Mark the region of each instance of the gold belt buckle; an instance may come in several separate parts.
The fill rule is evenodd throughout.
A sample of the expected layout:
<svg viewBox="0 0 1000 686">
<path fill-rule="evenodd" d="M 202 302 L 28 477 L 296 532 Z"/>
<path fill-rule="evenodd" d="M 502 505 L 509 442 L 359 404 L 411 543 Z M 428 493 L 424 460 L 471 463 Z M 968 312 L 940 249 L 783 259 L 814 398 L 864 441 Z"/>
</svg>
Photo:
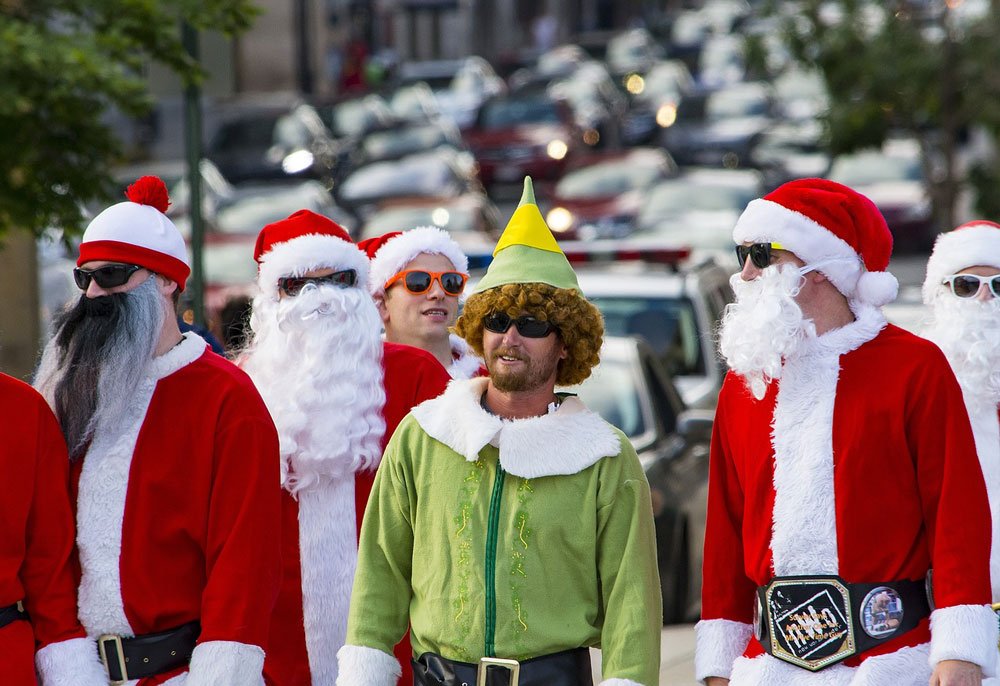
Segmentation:
<svg viewBox="0 0 1000 686">
<path fill-rule="evenodd" d="M 122 642 L 121 636 L 112 634 L 103 634 L 98 639 L 98 646 L 100 658 L 109 676 L 109 681 L 112 686 L 121 686 L 125 684 L 129 681 Z M 110 642 L 114 644 L 117 650 L 118 664 L 121 676 L 121 680 L 115 680 L 111 679 L 110 670 L 107 652 L 105 646 L 105 642 Z"/>
<path fill-rule="evenodd" d="M 505 669 L 510 672 L 510 677 L 509 686 L 518 686 L 520 665 L 517 660 L 504 659 L 489 657 L 482 657 L 479 662 L 479 666 L 477 672 L 477 686 L 487 686 L 488 667 L 495 667 Z"/>
</svg>

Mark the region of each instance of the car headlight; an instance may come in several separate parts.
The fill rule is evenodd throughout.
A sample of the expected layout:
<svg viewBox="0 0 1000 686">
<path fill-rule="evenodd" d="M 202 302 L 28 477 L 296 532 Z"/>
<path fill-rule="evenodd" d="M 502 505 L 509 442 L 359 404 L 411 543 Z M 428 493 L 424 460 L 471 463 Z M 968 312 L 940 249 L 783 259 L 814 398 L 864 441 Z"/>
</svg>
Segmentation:
<svg viewBox="0 0 1000 686">
<path fill-rule="evenodd" d="M 677 107 L 672 103 L 665 103 L 658 108 L 656 115 L 656 121 L 659 126 L 663 128 L 667 128 L 673 125 L 677 118 Z"/>
<path fill-rule="evenodd" d="M 551 158 L 555 160 L 562 160 L 568 152 L 568 147 L 566 143 L 559 139 L 554 139 L 547 144 L 546 149 L 546 154 Z"/>
<path fill-rule="evenodd" d="M 558 233 L 567 231 L 572 226 L 573 220 L 573 216 L 571 212 L 565 208 L 561 207 L 555 207 L 546 215 L 546 222 L 551 230 Z"/>
<path fill-rule="evenodd" d="M 288 174 L 295 174 L 308 169 L 313 165 L 314 159 L 313 153 L 307 150 L 297 150 L 284 157 L 281 164 L 283 171 Z"/>
</svg>

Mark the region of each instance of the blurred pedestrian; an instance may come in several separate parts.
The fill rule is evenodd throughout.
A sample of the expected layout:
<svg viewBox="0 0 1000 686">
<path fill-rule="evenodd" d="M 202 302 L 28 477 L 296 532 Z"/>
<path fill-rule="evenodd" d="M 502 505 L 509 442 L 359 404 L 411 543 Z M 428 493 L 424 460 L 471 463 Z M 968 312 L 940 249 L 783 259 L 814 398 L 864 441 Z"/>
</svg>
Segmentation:
<svg viewBox="0 0 1000 686">
<path fill-rule="evenodd" d="M 400 420 L 418 403 L 441 394 L 449 380 L 446 372 L 428 352 L 380 340 L 379 314 L 367 289 L 368 260 L 342 227 L 325 217 L 304 209 L 261 229 L 253 255 L 259 266 L 258 289 L 251 312 L 251 340 L 241 363 L 256 383 L 277 425 L 280 441 L 284 566 L 281 593 L 274 616 L 265 672 L 279 685 L 332 686 L 337 676 L 336 651 L 345 641 L 350 592 L 356 564 L 358 532 L 383 448 Z M 408 662 L 409 645 L 404 643 L 399 652 Z"/>
<path fill-rule="evenodd" d="M 143 177 L 127 189 L 128 200 L 103 210 L 85 230 L 74 275 L 83 295 L 57 320 L 54 338 L 45 348 L 35 382 L 56 413 L 69 447 L 72 479 L 77 497 L 77 536 L 82 574 L 79 589 L 79 616 L 89 636 L 97 637 L 109 680 L 121 683 L 136 679 L 155 685 L 187 671 L 186 686 L 217 684 L 256 686 L 261 683 L 265 641 L 279 579 L 280 492 L 277 486 L 277 433 L 260 397 L 244 373 L 208 349 L 204 340 L 192 332 L 181 335 L 173 309 L 190 271 L 183 237 L 164 213 L 169 203 L 166 188 L 159 178 Z"/>
<path fill-rule="evenodd" d="M 399 673 L 390 649 L 410 625 L 414 657 L 414 685 L 517 684 L 524 686 L 591 686 L 590 646 L 601 646 L 607 686 L 655 686 L 658 681 L 661 615 L 650 490 L 630 440 L 569 394 L 555 394 L 554 386 L 580 384 L 596 364 L 604 330 L 600 312 L 581 295 L 575 274 L 534 204 L 529 180 L 521 203 L 500 240 L 489 270 L 467 302 L 456 329 L 487 362 L 490 377 L 453 381 L 442 396 L 419 405 L 401 424 L 385 452 L 362 531 L 346 645 L 341 649 L 339 686 L 391 686 Z"/>
<path fill-rule="evenodd" d="M 106 686 L 107 682 L 93 639 L 87 639 L 77 617 L 77 598 L 73 568 L 74 527 L 68 487 L 68 464 L 65 445 L 58 425 L 45 401 L 30 386 L 0 373 L 0 407 L 4 440 L 0 450 L 0 474 L 7 485 L 0 506 L 0 637 L 0 667 L 5 685 L 33 686 L 37 679 L 43 686 L 54 685 Z"/>
<path fill-rule="evenodd" d="M 959 381 L 973 429 L 979 462 L 987 486 L 992 518 L 991 584 L 993 603 L 1000 602 L 1000 420 L 1000 266 L 1000 224 L 974 220 L 938 237 L 928 264 L 923 290 L 924 303 L 931 308 L 932 318 L 923 334 L 942 348 Z"/>
<path fill-rule="evenodd" d="M 747 206 L 733 231 L 742 272 L 732 278 L 737 300 L 725 310 L 720 330 L 721 349 L 731 369 L 720 394 L 712 443 L 701 622 L 697 625 L 696 676 L 708 684 L 833 684 L 910 686 L 972 684 L 995 670 L 998 623 L 989 606 L 989 508 L 959 387 L 943 355 L 934 345 L 886 322 L 880 308 L 895 297 L 898 283 L 887 270 L 893 239 L 883 218 L 871 200 L 840 184 L 817 178 L 789 182 Z M 875 599 L 884 590 L 904 608 L 891 632 L 871 624 Z M 871 498 L 872 483 L 879 484 L 880 497 Z M 933 567 L 931 597 L 926 587 Z"/>
<path fill-rule="evenodd" d="M 371 277 L 369 287 L 381 315 L 386 340 L 415 346 L 428 351 L 446 368 L 452 378 L 469 378 L 486 373 L 481 360 L 461 337 L 449 332 L 458 315 L 459 303 L 468 278 L 468 258 L 446 231 L 432 227 L 422 227 L 402 232 L 393 232 L 358 243 L 371 259 Z"/>
</svg>

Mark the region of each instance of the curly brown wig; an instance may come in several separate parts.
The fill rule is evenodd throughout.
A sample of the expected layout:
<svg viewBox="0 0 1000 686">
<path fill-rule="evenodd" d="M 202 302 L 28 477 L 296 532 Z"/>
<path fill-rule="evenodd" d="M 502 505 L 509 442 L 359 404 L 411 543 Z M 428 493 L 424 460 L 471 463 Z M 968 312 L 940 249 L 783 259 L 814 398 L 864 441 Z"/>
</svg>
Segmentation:
<svg viewBox="0 0 1000 686">
<path fill-rule="evenodd" d="M 469 296 L 453 331 L 466 340 L 479 357 L 484 357 L 483 339 L 484 317 L 493 312 L 502 311 L 514 318 L 524 313 L 543 321 L 551 321 L 557 329 L 557 334 L 567 349 L 567 357 L 559 362 L 556 382 L 559 387 L 577 385 L 590 376 L 592 369 L 597 365 L 604 332 L 603 317 L 597 308 L 574 290 L 556 288 L 547 284 L 531 283 L 527 284 L 508 284 Z"/>
</svg>

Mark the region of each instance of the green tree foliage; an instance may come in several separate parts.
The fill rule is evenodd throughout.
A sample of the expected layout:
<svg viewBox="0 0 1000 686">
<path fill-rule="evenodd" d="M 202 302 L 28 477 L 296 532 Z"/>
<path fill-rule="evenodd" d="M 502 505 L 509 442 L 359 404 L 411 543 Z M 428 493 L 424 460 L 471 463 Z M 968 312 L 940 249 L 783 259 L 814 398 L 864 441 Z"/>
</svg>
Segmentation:
<svg viewBox="0 0 1000 686">
<path fill-rule="evenodd" d="M 783 17 L 783 35 L 794 60 L 805 66 L 818 69 L 823 75 L 830 95 L 830 108 L 826 117 L 831 151 L 835 154 L 881 145 L 891 133 L 898 132 L 918 138 L 936 217 L 942 229 L 953 226 L 957 196 L 966 174 L 958 161 L 958 145 L 975 129 L 989 131 L 995 139 L 1000 130 L 1000 1 L 991 0 L 987 14 L 974 17 L 961 11 L 964 0 L 892 0 L 881 2 L 858 0 L 805 0 L 794 3 L 771 1 L 769 11 Z M 987 187 L 999 177 L 993 161 L 982 163 L 969 178 L 975 184 L 982 183 L 991 196 L 997 195 L 995 186 Z"/>
<path fill-rule="evenodd" d="M 0 0 L 0 234 L 15 228 L 38 233 L 51 226 L 77 230 L 81 222 L 80 206 L 92 200 L 109 198 L 114 188 L 108 170 L 121 154 L 120 143 L 104 121 L 103 115 L 111 106 L 133 117 L 147 113 L 152 105 L 144 76 L 144 67 L 154 60 L 168 66 L 187 83 L 198 83 L 205 74 L 186 54 L 179 35 L 182 18 L 196 28 L 233 34 L 248 28 L 256 12 L 249 0 Z"/>
</svg>

